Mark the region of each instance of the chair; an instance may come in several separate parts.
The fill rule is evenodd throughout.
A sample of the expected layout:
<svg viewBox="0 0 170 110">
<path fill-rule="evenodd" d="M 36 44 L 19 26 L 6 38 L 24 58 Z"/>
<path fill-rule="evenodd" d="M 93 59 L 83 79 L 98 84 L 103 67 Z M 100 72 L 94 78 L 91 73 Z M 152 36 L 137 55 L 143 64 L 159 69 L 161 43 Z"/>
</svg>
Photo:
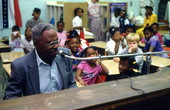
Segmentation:
<svg viewBox="0 0 170 110">
<path fill-rule="evenodd" d="M 164 47 L 162 48 L 166 51 L 170 51 L 170 47 Z M 170 59 L 170 53 L 167 53 L 169 57 Z"/>
</svg>

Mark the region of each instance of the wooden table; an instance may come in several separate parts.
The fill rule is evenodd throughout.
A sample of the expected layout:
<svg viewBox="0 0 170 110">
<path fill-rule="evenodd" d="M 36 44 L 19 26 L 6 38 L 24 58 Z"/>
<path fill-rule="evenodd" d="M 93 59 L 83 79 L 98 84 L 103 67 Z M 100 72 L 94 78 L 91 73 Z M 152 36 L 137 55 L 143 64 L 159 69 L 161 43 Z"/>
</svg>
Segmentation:
<svg viewBox="0 0 170 110">
<path fill-rule="evenodd" d="M 142 43 L 140 40 L 139 45 L 140 47 L 144 48 L 145 47 L 145 43 Z M 162 45 L 162 47 L 166 47 L 166 45 Z"/>
<path fill-rule="evenodd" d="M 0 42 L 0 52 L 9 52 L 10 50 L 10 46 L 2 42 Z"/>
<path fill-rule="evenodd" d="M 133 87 L 140 89 L 144 91 L 143 95 L 141 91 L 136 91 L 130 88 L 130 78 L 113 81 L 110 81 L 105 83 L 97 84 L 90 86 L 83 87 L 79 88 L 69 89 L 64 90 L 50 93 L 46 93 L 37 95 L 33 95 L 25 97 L 8 100 L 4 100 L 0 101 L 0 110 L 71 110 L 84 109 L 89 110 L 93 109 L 98 110 L 108 110 L 112 109 L 119 110 L 145 110 L 149 108 L 149 110 L 168 110 L 167 107 L 169 107 L 170 89 L 170 68 L 166 67 L 168 68 L 161 69 L 158 73 L 145 75 L 140 76 L 132 78 L 133 83 Z"/>
<path fill-rule="evenodd" d="M 11 76 L 11 64 L 3 64 L 2 66 L 5 70 L 8 76 Z"/>
<path fill-rule="evenodd" d="M 165 67 L 170 66 L 170 59 L 156 56 L 151 56 L 151 61 L 152 59 L 151 65 L 159 67 Z M 146 60 L 146 56 L 144 56 L 144 60 Z"/>
<path fill-rule="evenodd" d="M 109 75 L 119 74 L 119 70 L 118 67 L 119 63 L 112 60 L 104 60 L 102 61 L 104 65 L 108 68 L 109 71 Z"/>
<path fill-rule="evenodd" d="M 16 59 L 17 58 L 21 57 L 25 55 L 24 52 L 5 52 L 0 54 L 1 56 L 2 62 L 5 63 L 9 63 Z"/>
<path fill-rule="evenodd" d="M 169 33 L 169 30 L 161 30 L 159 31 L 158 31 L 162 36 Z"/>
<path fill-rule="evenodd" d="M 85 38 L 90 44 L 90 42 L 94 42 L 94 37 L 90 36 L 85 36 Z"/>
<path fill-rule="evenodd" d="M 10 46 L 4 43 L 0 42 L 0 48 L 10 48 Z"/>
<path fill-rule="evenodd" d="M 97 47 L 99 52 L 101 55 L 105 55 L 106 43 L 107 42 L 101 41 L 97 41 L 95 42 L 91 42 L 90 45 L 93 46 Z"/>
</svg>

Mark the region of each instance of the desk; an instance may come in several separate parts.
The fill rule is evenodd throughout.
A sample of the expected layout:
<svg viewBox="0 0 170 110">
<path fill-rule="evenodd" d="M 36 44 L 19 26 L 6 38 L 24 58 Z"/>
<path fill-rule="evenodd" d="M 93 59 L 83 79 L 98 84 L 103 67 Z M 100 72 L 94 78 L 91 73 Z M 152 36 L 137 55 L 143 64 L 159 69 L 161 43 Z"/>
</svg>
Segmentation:
<svg viewBox="0 0 170 110">
<path fill-rule="evenodd" d="M 169 33 L 169 31 L 167 30 L 162 30 L 158 31 L 162 36 Z"/>
<path fill-rule="evenodd" d="M 4 43 L 0 42 L 0 52 L 9 52 L 10 50 L 10 46 Z"/>
<path fill-rule="evenodd" d="M 117 61 L 116 63 L 113 59 L 111 60 L 104 60 L 102 61 L 104 65 L 108 68 L 109 72 L 109 75 L 119 74 L 119 70 L 118 67 L 119 63 Z"/>
<path fill-rule="evenodd" d="M 3 64 L 2 66 L 5 70 L 8 76 L 11 76 L 11 64 Z"/>
<path fill-rule="evenodd" d="M 139 48 L 140 47 L 144 48 L 145 47 L 145 43 L 142 43 L 140 40 L 139 44 Z M 166 47 L 166 45 L 162 45 L 162 47 Z"/>
<path fill-rule="evenodd" d="M 169 107 L 170 85 L 170 68 L 163 68 L 158 72 L 154 74 L 142 75 L 143 76 L 134 77 L 132 78 L 134 87 L 142 89 L 145 93 L 144 95 L 140 92 L 134 90 L 130 88 L 130 79 L 128 78 L 115 81 L 110 81 L 105 83 L 97 84 L 80 88 L 68 89 L 60 91 L 58 91 L 50 93 L 33 95 L 25 97 L 13 99 L 11 100 L 1 100 L 0 103 L 0 110 L 67 110 L 84 109 L 89 110 L 93 109 L 106 110 L 112 109 L 119 110 L 146 110 L 144 109 L 148 108 L 151 110 L 167 110 Z M 146 95 L 147 97 L 143 96 Z"/>
<path fill-rule="evenodd" d="M 25 55 L 24 52 L 5 52 L 0 54 L 1 56 L 2 62 L 5 63 L 9 63 L 16 59 Z"/>
<path fill-rule="evenodd" d="M 85 38 L 90 44 L 90 42 L 94 42 L 94 37 L 90 36 L 85 36 Z"/>
<path fill-rule="evenodd" d="M 105 55 L 106 43 L 107 42 L 101 41 L 97 41 L 95 42 L 91 42 L 90 45 L 93 46 L 97 47 L 99 52 L 101 55 Z"/>
<path fill-rule="evenodd" d="M 156 56 L 152 56 L 151 59 L 152 60 L 151 65 L 158 67 L 165 67 L 170 66 L 170 59 L 165 58 Z M 144 56 L 144 60 L 146 60 L 146 56 Z"/>
</svg>

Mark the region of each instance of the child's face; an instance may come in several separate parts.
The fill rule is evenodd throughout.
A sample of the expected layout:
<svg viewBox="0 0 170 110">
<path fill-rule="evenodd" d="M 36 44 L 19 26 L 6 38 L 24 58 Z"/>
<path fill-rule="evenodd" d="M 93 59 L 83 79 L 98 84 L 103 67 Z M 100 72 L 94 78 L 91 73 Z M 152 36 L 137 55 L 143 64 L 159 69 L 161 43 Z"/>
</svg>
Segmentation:
<svg viewBox="0 0 170 110">
<path fill-rule="evenodd" d="M 31 28 L 27 28 L 27 30 L 25 32 L 26 39 L 29 41 L 31 41 L 32 37 L 31 38 L 32 30 Z"/>
<path fill-rule="evenodd" d="M 57 26 L 58 32 L 62 32 L 64 28 L 64 27 L 63 23 L 59 23 Z"/>
<path fill-rule="evenodd" d="M 158 26 L 157 25 L 153 25 L 152 27 L 155 33 L 159 32 L 158 31 Z"/>
<path fill-rule="evenodd" d="M 40 12 L 36 13 L 38 12 L 34 12 L 33 15 L 35 19 L 38 19 L 40 15 Z"/>
<path fill-rule="evenodd" d="M 119 31 L 116 31 L 114 35 L 113 34 L 112 39 L 116 42 L 120 41 L 121 37 L 121 35 Z"/>
<path fill-rule="evenodd" d="M 121 61 L 120 59 L 119 66 L 119 70 L 120 74 L 128 74 L 126 73 L 132 69 L 130 67 L 129 69 L 129 64 L 128 60 L 124 61 Z"/>
<path fill-rule="evenodd" d="M 77 38 L 72 38 L 68 43 L 68 47 L 71 51 L 73 53 L 77 52 L 79 44 L 79 42 Z"/>
<path fill-rule="evenodd" d="M 92 3 L 95 3 L 99 0 L 91 0 Z"/>
<path fill-rule="evenodd" d="M 138 45 L 137 41 L 131 41 L 127 42 L 129 44 L 127 44 L 129 48 L 136 47 L 138 47 Z"/>
<path fill-rule="evenodd" d="M 83 15 L 83 13 L 81 9 L 79 9 L 77 13 L 77 16 L 82 17 Z"/>
<path fill-rule="evenodd" d="M 96 57 L 97 55 L 96 51 L 92 48 L 89 48 L 89 50 L 88 48 L 85 56 L 88 57 Z M 94 59 L 92 60 L 87 61 L 90 63 L 94 63 L 98 60 Z"/>
<path fill-rule="evenodd" d="M 126 31 L 126 35 L 130 34 L 128 33 L 133 33 L 134 32 L 132 28 L 128 28 Z"/>
<path fill-rule="evenodd" d="M 153 33 L 149 31 L 145 31 L 144 33 L 146 41 L 147 40 L 148 40 L 152 37 Z"/>
<path fill-rule="evenodd" d="M 123 11 L 121 11 L 120 14 L 121 17 L 124 17 L 125 16 L 125 12 Z"/>
</svg>

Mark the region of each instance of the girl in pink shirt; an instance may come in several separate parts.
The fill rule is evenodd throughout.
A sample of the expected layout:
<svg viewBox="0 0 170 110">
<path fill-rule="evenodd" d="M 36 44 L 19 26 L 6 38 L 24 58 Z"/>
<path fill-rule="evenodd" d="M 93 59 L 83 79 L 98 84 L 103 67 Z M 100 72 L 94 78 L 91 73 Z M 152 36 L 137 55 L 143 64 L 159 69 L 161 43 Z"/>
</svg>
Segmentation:
<svg viewBox="0 0 170 110">
<path fill-rule="evenodd" d="M 65 24 L 63 23 L 65 22 L 59 21 L 57 23 L 57 27 L 58 31 L 57 29 L 57 35 L 60 40 L 59 46 L 63 47 L 64 46 L 67 39 L 67 33 L 64 29 Z"/>
<path fill-rule="evenodd" d="M 100 74 L 98 73 L 108 74 L 109 72 L 107 68 L 105 66 L 101 61 L 102 60 L 96 59 L 92 59 L 94 60 L 83 61 L 80 63 L 79 64 L 77 68 L 76 77 L 76 79 L 81 86 L 85 86 L 95 84 L 97 76 Z M 98 56 L 98 53 L 95 47 L 91 46 L 89 47 L 87 47 L 83 52 L 84 57 L 94 57 Z"/>
</svg>

